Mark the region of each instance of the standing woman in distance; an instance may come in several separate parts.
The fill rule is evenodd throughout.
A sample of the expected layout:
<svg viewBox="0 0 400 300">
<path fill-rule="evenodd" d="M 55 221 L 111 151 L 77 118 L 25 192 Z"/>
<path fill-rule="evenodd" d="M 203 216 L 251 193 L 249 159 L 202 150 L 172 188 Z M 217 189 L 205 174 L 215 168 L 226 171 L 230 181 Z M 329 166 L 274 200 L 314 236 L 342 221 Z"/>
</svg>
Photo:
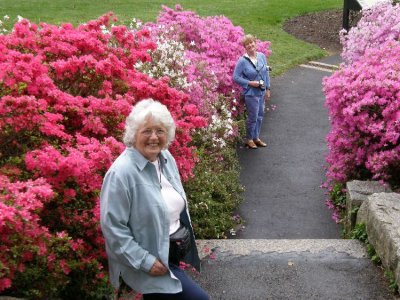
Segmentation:
<svg viewBox="0 0 400 300">
<path fill-rule="evenodd" d="M 196 247 L 185 194 L 175 160 L 167 149 L 175 134 L 175 123 L 166 106 L 150 98 L 136 103 L 127 119 L 123 141 L 127 147 L 111 166 L 105 176 L 100 196 L 100 223 L 105 240 L 109 266 L 110 281 L 114 287 L 119 288 L 121 283 L 142 294 L 144 299 L 166 299 L 209 300 L 208 295 L 179 268 L 179 262 L 183 260 L 199 270 L 200 262 Z"/>
<path fill-rule="evenodd" d="M 260 139 L 260 134 L 265 108 L 265 101 L 270 99 L 270 87 L 269 68 L 265 54 L 256 51 L 257 48 L 256 39 L 253 35 L 246 35 L 242 41 L 242 45 L 244 46 L 246 53 L 238 59 L 233 75 L 234 82 L 241 86 L 247 112 L 246 127 L 246 146 L 251 149 L 256 149 L 259 147 L 265 147 L 268 145 Z"/>
</svg>

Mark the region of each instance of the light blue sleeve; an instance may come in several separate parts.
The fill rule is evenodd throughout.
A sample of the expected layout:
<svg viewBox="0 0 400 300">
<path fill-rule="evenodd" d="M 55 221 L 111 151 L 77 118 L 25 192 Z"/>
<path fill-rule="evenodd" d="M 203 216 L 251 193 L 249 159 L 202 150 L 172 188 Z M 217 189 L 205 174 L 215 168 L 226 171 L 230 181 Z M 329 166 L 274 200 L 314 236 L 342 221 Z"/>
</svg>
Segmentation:
<svg viewBox="0 0 400 300">
<path fill-rule="evenodd" d="M 268 61 L 265 55 L 263 54 L 265 62 L 266 68 L 265 77 L 264 82 L 265 80 L 265 84 L 267 88 L 270 88 L 270 79 L 268 65 Z"/>
<path fill-rule="evenodd" d="M 111 255 L 121 263 L 134 268 L 149 272 L 156 260 L 156 258 L 138 244 L 135 240 L 130 228 L 128 227 L 128 223 L 133 203 L 131 194 L 129 196 L 129 190 L 115 172 L 111 170 L 105 176 L 100 196 L 100 211 L 101 215 L 100 222 L 102 231 L 106 242 L 108 255 Z"/>
<path fill-rule="evenodd" d="M 238 84 L 244 89 L 245 89 L 248 87 L 249 79 L 243 77 L 243 73 L 245 65 L 245 62 L 243 58 L 241 56 L 238 61 L 235 67 L 233 75 L 233 80 Z"/>
</svg>

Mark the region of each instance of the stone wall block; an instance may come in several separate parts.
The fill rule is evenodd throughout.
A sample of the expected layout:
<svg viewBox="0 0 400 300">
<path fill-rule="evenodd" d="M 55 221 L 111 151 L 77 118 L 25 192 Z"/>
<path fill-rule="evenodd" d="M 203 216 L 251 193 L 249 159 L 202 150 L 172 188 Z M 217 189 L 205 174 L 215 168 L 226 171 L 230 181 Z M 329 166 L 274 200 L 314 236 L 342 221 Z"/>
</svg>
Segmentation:
<svg viewBox="0 0 400 300">
<path fill-rule="evenodd" d="M 367 200 L 369 196 L 375 193 L 391 192 L 390 187 L 384 186 L 380 182 L 376 181 L 366 181 L 354 180 L 346 183 L 346 213 L 345 228 L 346 232 L 350 232 L 353 229 L 356 222 L 356 218 L 357 214 L 354 214 L 353 211 L 360 208 L 361 204 Z"/>
<path fill-rule="evenodd" d="M 369 242 L 375 249 L 377 254 L 380 258 L 384 267 L 394 272 L 397 283 L 400 285 L 400 194 L 396 193 L 376 193 L 369 196 L 367 201 L 362 204 L 357 217 L 357 223 L 365 223 Z"/>
<path fill-rule="evenodd" d="M 395 276 L 397 285 L 400 287 L 400 264 L 398 264 L 397 269 L 395 271 Z"/>
</svg>

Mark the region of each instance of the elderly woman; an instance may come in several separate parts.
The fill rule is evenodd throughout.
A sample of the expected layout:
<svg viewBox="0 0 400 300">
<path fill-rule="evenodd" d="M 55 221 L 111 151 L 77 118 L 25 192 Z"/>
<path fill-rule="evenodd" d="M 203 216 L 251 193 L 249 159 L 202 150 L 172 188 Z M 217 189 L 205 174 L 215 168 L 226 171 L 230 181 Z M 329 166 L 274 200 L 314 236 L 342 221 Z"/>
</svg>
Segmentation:
<svg viewBox="0 0 400 300">
<path fill-rule="evenodd" d="M 256 149 L 259 147 L 265 147 L 268 145 L 260 139 L 260 132 L 264 115 L 265 105 L 265 101 L 270 98 L 270 87 L 269 68 L 267 64 L 267 60 L 265 55 L 255 50 L 257 46 L 255 37 L 251 35 L 246 35 L 242 41 L 242 44 L 247 52 L 237 60 L 233 75 L 233 80 L 242 87 L 242 96 L 244 96 L 245 104 L 247 112 L 246 129 L 246 146 L 251 149 Z"/>
<path fill-rule="evenodd" d="M 144 299 L 208 299 L 208 295 L 177 266 L 182 259 L 199 270 L 200 263 L 195 243 L 185 194 L 174 158 L 166 148 L 175 136 L 175 125 L 172 117 L 165 105 L 148 98 L 136 104 L 127 119 L 123 141 L 128 148 L 117 158 L 105 175 L 100 197 L 101 225 L 106 244 L 111 282 L 116 288 L 123 284 L 142 294 Z"/>
</svg>

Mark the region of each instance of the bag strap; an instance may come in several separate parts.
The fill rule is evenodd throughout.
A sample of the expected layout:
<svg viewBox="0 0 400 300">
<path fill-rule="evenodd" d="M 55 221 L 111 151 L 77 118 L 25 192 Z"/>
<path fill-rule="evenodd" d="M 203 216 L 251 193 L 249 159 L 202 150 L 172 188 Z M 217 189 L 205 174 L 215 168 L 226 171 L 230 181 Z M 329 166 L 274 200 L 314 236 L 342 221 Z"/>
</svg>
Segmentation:
<svg viewBox="0 0 400 300">
<path fill-rule="evenodd" d="M 259 68 L 261 69 L 259 70 L 258 71 L 256 66 L 251 59 L 247 56 L 243 55 L 243 58 L 249 61 L 254 68 L 255 68 L 258 73 L 261 72 L 259 71 L 263 68 Z"/>
<path fill-rule="evenodd" d="M 244 55 L 243 57 L 251 63 L 251 64 L 256 70 L 257 72 L 257 70 L 256 66 L 253 62 L 249 57 Z"/>
<path fill-rule="evenodd" d="M 255 80 L 260 73 L 261 69 L 259 70 L 258 71 L 256 66 L 250 58 L 244 55 L 243 54 L 243 58 L 250 62 L 250 63 L 255 69 L 257 73 L 253 80 Z M 251 80 L 247 77 L 246 75 L 247 79 Z"/>
</svg>

